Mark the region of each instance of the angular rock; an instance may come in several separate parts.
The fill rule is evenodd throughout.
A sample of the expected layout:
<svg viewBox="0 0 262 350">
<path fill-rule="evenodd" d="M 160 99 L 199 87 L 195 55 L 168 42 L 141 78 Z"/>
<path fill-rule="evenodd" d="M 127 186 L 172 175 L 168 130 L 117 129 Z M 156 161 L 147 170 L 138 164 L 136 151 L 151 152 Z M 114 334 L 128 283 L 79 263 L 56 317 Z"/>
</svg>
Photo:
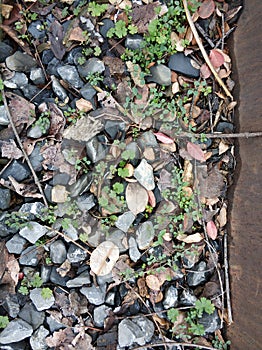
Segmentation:
<svg viewBox="0 0 262 350">
<path fill-rule="evenodd" d="M 194 78 L 198 78 L 200 74 L 200 70 L 195 68 L 191 63 L 191 61 L 190 57 L 184 55 L 184 53 L 176 53 L 172 55 L 171 55 L 168 63 L 168 67 L 172 70 L 178 73 Z"/>
<path fill-rule="evenodd" d="M 96 136 L 86 143 L 86 152 L 88 156 L 89 159 L 94 163 L 95 163 L 105 158 L 108 152 L 107 141 L 108 141 L 104 136 L 98 137 Z"/>
<path fill-rule="evenodd" d="M 7 325 L 7 326 L 0 334 L 0 344 L 9 344 L 18 342 L 22 340 L 31 336 L 33 332 L 33 330 L 32 326 L 28 324 L 28 323 L 21 319 L 17 319 L 12 321 Z"/>
<path fill-rule="evenodd" d="M 87 253 L 82 249 L 73 244 L 72 243 L 69 247 L 67 254 L 67 259 L 68 259 L 70 263 L 77 263 L 81 262 L 85 260 L 87 256 Z"/>
<path fill-rule="evenodd" d="M 27 302 L 24 307 L 23 307 L 19 313 L 19 317 L 31 325 L 34 330 L 38 328 L 41 324 L 43 324 L 45 317 L 45 313 L 41 311 L 37 311 L 35 307 L 31 302 Z"/>
<path fill-rule="evenodd" d="M 6 65 L 8 69 L 19 72 L 30 72 L 32 68 L 38 67 L 37 66 L 37 61 L 31 56 L 25 53 L 23 53 L 20 51 L 16 51 L 14 54 L 6 58 Z"/>
<path fill-rule="evenodd" d="M 30 338 L 30 344 L 32 348 L 32 350 L 44 350 L 48 349 L 48 347 L 45 341 L 45 338 L 49 335 L 49 331 L 43 326 L 40 326 L 32 335 Z"/>
<path fill-rule="evenodd" d="M 1 175 L 2 178 L 6 180 L 7 180 L 9 176 L 12 176 L 16 181 L 20 182 L 26 179 L 30 175 L 30 171 L 27 165 L 22 163 L 21 161 L 14 160 L 3 172 Z"/>
<path fill-rule="evenodd" d="M 106 18 L 101 21 L 100 31 L 101 35 L 105 38 L 107 38 L 107 34 L 108 30 L 114 27 L 114 22 L 111 20 L 107 18 Z"/>
<path fill-rule="evenodd" d="M 105 130 L 107 134 L 108 134 L 110 138 L 115 139 L 118 133 L 123 133 L 125 130 L 126 123 L 125 122 L 121 122 L 112 120 L 107 120 L 105 123 Z"/>
<path fill-rule="evenodd" d="M 4 105 L 1 105 L 0 108 L 0 125 L 4 126 L 9 125 L 10 121 L 9 123 L 9 119 Z"/>
<path fill-rule="evenodd" d="M 29 128 L 29 130 L 27 132 L 27 136 L 30 138 L 36 139 L 40 138 L 45 134 L 46 134 L 50 126 L 50 123 L 47 123 L 44 128 L 36 124 Z"/>
<path fill-rule="evenodd" d="M 63 323 L 58 322 L 54 317 L 50 316 L 46 318 L 46 321 L 49 327 L 51 333 L 53 333 L 53 332 L 63 328 L 67 328 L 66 327 Z"/>
<path fill-rule="evenodd" d="M 104 305 L 100 305 L 102 306 L 95 307 L 94 312 L 94 322 L 97 327 L 102 327 L 104 326 L 104 322 L 109 313 L 109 311 L 112 309 Z"/>
<path fill-rule="evenodd" d="M 45 76 L 42 68 L 35 68 L 31 70 L 30 74 L 30 78 L 32 82 L 36 85 L 44 85 L 45 83 Z"/>
<path fill-rule="evenodd" d="M 155 187 L 154 177 L 153 173 L 153 169 L 151 165 L 147 163 L 148 162 L 144 159 L 142 159 L 140 163 L 136 168 L 134 172 L 134 176 L 143 187 L 148 190 L 153 190 Z"/>
<path fill-rule="evenodd" d="M 17 254 L 21 254 L 27 243 L 27 240 L 23 238 L 18 234 L 15 234 L 11 239 L 6 242 L 6 247 L 9 253 Z"/>
<path fill-rule="evenodd" d="M 178 305 L 178 292 L 177 288 L 176 288 L 172 285 L 166 290 L 164 299 L 163 300 L 163 305 L 165 309 L 167 309 L 175 307 Z"/>
<path fill-rule="evenodd" d="M 179 299 L 179 305 L 184 306 L 194 306 L 197 299 L 193 292 L 190 290 L 186 290 L 185 288 L 181 294 L 180 298 Z"/>
<path fill-rule="evenodd" d="M 76 201 L 78 206 L 81 211 L 86 212 L 95 206 L 95 198 L 93 194 L 83 194 L 82 196 L 78 196 Z"/>
<path fill-rule="evenodd" d="M 153 240 L 155 233 L 153 224 L 150 220 L 140 224 L 140 225 L 136 232 L 136 239 L 139 249 L 144 250 L 148 248 L 151 244 Z"/>
<path fill-rule="evenodd" d="M 54 283 L 56 285 L 58 285 L 62 287 L 66 287 L 66 282 L 71 278 L 67 276 L 62 277 L 58 272 L 57 270 L 58 270 L 54 265 L 51 269 L 50 277 L 50 281 Z"/>
<path fill-rule="evenodd" d="M 85 78 L 89 75 L 87 74 L 98 73 L 103 73 L 105 69 L 105 66 L 103 62 L 97 58 L 93 57 L 91 58 L 90 58 L 82 65 L 78 65 L 77 67 L 79 75 L 83 78 Z"/>
<path fill-rule="evenodd" d="M 65 101 L 67 98 L 67 93 L 66 91 L 61 85 L 57 78 L 53 75 L 51 75 L 52 85 L 52 87 L 53 91 L 58 98 L 62 101 Z"/>
<path fill-rule="evenodd" d="M 103 304 L 105 300 L 106 288 L 106 284 L 97 287 L 94 285 L 93 285 L 90 287 L 82 287 L 80 290 L 80 291 L 87 299 L 90 303 L 95 305 L 99 305 Z"/>
<path fill-rule="evenodd" d="M 81 176 L 74 184 L 69 187 L 70 196 L 73 197 L 73 198 L 83 194 L 85 192 L 89 189 L 92 183 L 92 175 L 89 173 Z"/>
<path fill-rule="evenodd" d="M 142 133 L 137 140 L 137 142 L 139 147 L 144 150 L 147 147 L 159 148 L 158 144 L 157 140 L 153 132 L 151 131 L 147 131 L 143 133 Z"/>
<path fill-rule="evenodd" d="M 83 272 L 73 279 L 71 279 L 66 282 L 66 286 L 69 288 L 72 288 L 81 287 L 86 284 L 90 284 L 91 283 L 89 271 L 85 271 Z"/>
<path fill-rule="evenodd" d="M 29 221 L 27 226 L 23 227 L 20 231 L 19 234 L 20 236 L 26 239 L 31 243 L 35 244 L 37 240 L 46 234 L 48 230 L 47 228 L 43 226 L 38 223 L 33 221 Z"/>
<path fill-rule="evenodd" d="M 5 298 L 4 302 L 2 304 L 3 308 L 7 311 L 8 315 L 13 318 L 17 317 L 18 314 L 20 310 L 20 306 L 18 300 L 17 295 L 11 294 L 9 292 Z"/>
<path fill-rule="evenodd" d="M 115 226 L 121 230 L 121 231 L 126 232 L 127 232 L 129 228 L 132 224 L 134 221 L 136 216 L 130 211 L 128 211 L 119 216 L 116 222 L 115 221 Z"/>
<path fill-rule="evenodd" d="M 11 193 L 9 189 L 1 188 L 0 186 L 0 208 L 1 210 L 5 210 L 5 209 L 9 208 L 10 203 L 11 199 Z"/>
<path fill-rule="evenodd" d="M 207 266 L 206 262 L 202 261 L 201 261 L 193 267 L 193 271 L 188 272 L 187 279 L 188 285 L 191 287 L 196 286 L 206 281 L 207 275 L 208 273 L 206 272 L 207 268 Z"/>
<path fill-rule="evenodd" d="M 127 35 L 125 42 L 125 47 L 131 50 L 136 50 L 141 49 L 142 46 L 144 42 L 144 40 L 142 36 L 138 34 L 134 34 L 136 35 Z"/>
<path fill-rule="evenodd" d="M 82 87 L 84 84 L 82 80 L 80 78 L 76 68 L 74 66 L 70 65 L 64 65 L 66 66 L 61 66 L 57 68 L 57 71 L 59 75 L 60 75 L 62 79 L 77 89 Z"/>
<path fill-rule="evenodd" d="M 83 98 L 89 101 L 93 99 L 92 98 L 96 95 L 97 91 L 94 89 L 90 83 L 85 84 L 80 90 L 80 93 Z"/>
<path fill-rule="evenodd" d="M 67 251 L 64 243 L 62 240 L 58 240 L 52 243 L 51 244 L 49 248 L 50 252 L 50 257 L 53 263 L 56 264 L 61 264 L 65 261 L 67 256 Z"/>
<path fill-rule="evenodd" d="M 41 268 L 41 272 L 40 276 L 43 282 L 43 283 L 47 283 L 49 281 L 52 269 L 52 268 L 53 267 L 49 266 L 42 265 Z"/>
<path fill-rule="evenodd" d="M 1 41 L 0 42 L 0 63 L 3 63 L 8 56 L 10 56 L 13 51 L 13 48 L 7 44 Z"/>
<path fill-rule="evenodd" d="M 203 325 L 205 329 L 205 333 L 212 333 L 221 328 L 222 326 L 221 320 L 218 314 L 217 310 L 216 310 L 210 315 L 204 312 L 201 318 L 198 320 L 199 324 L 201 324 Z"/>
<path fill-rule="evenodd" d="M 36 21 L 31 22 L 27 29 L 30 34 L 36 39 L 43 39 L 45 37 L 46 33 L 46 31 L 41 29 L 42 25 L 41 21 L 40 20 L 36 20 Z"/>
<path fill-rule="evenodd" d="M 39 247 L 37 248 L 34 246 L 30 246 L 24 250 L 23 251 L 19 259 L 19 263 L 23 265 L 32 266 L 37 266 L 39 262 L 42 257 L 41 255 L 43 251 L 43 248 Z"/>
<path fill-rule="evenodd" d="M 42 288 L 34 288 L 30 293 L 30 298 L 32 301 L 37 310 L 40 311 L 48 309 L 54 304 L 55 300 L 54 296 L 53 295 L 49 298 L 44 299 L 41 293 L 42 292 Z"/>
<path fill-rule="evenodd" d="M 129 244 L 129 253 L 130 259 L 135 262 L 136 262 L 140 259 L 141 255 L 141 254 L 137 247 L 137 243 L 134 237 L 130 237 L 128 242 Z"/>
<path fill-rule="evenodd" d="M 120 347 L 128 347 L 136 343 L 139 345 L 144 345 L 151 340 L 154 333 L 154 323 L 144 316 L 140 316 L 132 319 L 125 319 L 120 322 L 118 328 L 118 342 Z"/>
<path fill-rule="evenodd" d="M 150 68 L 150 76 L 148 76 L 146 80 L 149 82 L 154 82 L 160 85 L 167 86 L 171 85 L 171 69 L 166 66 L 162 64 L 157 64 L 159 65 L 155 65 Z"/>
<path fill-rule="evenodd" d="M 4 81 L 4 85 L 9 88 L 12 89 L 22 88 L 24 86 L 28 84 L 28 80 L 27 76 L 23 73 L 17 72 L 15 72 L 14 76 L 10 79 Z"/>
</svg>

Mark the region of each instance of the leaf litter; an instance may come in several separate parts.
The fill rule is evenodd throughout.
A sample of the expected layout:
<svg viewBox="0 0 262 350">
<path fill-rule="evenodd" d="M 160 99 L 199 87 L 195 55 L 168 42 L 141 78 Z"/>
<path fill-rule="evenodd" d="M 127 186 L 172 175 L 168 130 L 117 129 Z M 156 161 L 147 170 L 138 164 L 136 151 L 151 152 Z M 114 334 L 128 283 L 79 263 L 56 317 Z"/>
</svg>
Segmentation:
<svg viewBox="0 0 262 350">
<path fill-rule="evenodd" d="M 200 327 L 201 317 L 197 319 L 193 314 L 195 301 L 206 302 L 210 299 L 217 310 L 212 315 L 212 322 L 220 324 L 224 319 L 228 304 L 224 304 L 221 261 L 223 255 L 215 243 L 223 237 L 227 218 L 227 205 L 226 192 L 234 165 L 233 145 L 225 139 L 205 137 L 205 133 L 231 130 L 236 101 L 228 101 L 221 90 L 213 84 L 210 70 L 196 47 L 192 31 L 186 21 L 179 23 L 175 22 L 184 11 L 181 1 L 171 4 L 178 14 L 176 19 L 169 17 L 169 7 L 156 1 L 134 5 L 122 0 L 103 5 L 93 2 L 87 5 L 70 1 L 46 5 L 36 1 L 26 9 L 26 14 L 13 7 L 3 25 L 4 32 L 28 54 L 28 46 L 36 55 L 45 79 L 30 96 L 21 88 L 18 93 L 7 87 L 5 94 L 12 119 L 26 151 L 35 167 L 49 204 L 48 208 L 30 219 L 50 228 L 41 245 L 46 247 L 36 265 L 31 268 L 37 273 L 46 268 L 56 272 L 59 278 L 44 282 L 55 293 L 56 307 L 46 311 L 67 328 L 49 333 L 44 342 L 49 346 L 61 349 L 103 348 L 108 335 L 113 334 L 111 348 L 115 348 L 124 335 L 120 333 L 121 312 L 125 319 L 135 316 L 144 317 L 139 329 L 146 334 L 145 320 L 153 320 L 154 338 L 142 338 L 141 344 L 163 340 L 184 342 L 186 338 L 201 345 L 214 346 L 219 326 L 210 333 Z M 207 42 L 209 59 L 221 78 L 227 78 L 228 88 L 232 87 L 230 57 L 221 44 L 225 39 L 222 29 L 221 10 L 225 15 L 225 20 L 232 20 L 239 10 L 222 1 L 203 0 L 195 10 L 194 21 L 204 24 L 204 38 Z M 27 203 L 34 204 L 36 198 L 41 198 L 31 174 L 21 179 L 12 171 L 1 179 L 1 190 L 12 191 L 12 200 L 2 213 L 7 214 Z M 7 292 L 20 294 L 21 282 L 18 278 L 18 272 L 27 273 L 27 267 L 16 260 L 27 248 L 14 255 L 5 251 L 1 261 L 2 284 L 7 285 Z M 9 172 L 9 160 L 23 161 L 22 153 L 14 139 L 5 136 L 10 129 L 5 125 L 1 130 L 1 156 Z M 75 81 L 52 72 L 51 62 L 43 60 L 43 52 L 50 50 L 57 65 L 69 64 L 77 68 L 79 89 L 74 87 Z M 191 69 L 196 69 L 198 78 L 191 73 L 172 66 L 170 57 L 178 52 L 182 53 L 185 67 L 187 58 L 191 58 Z M 51 253 L 54 242 L 64 245 L 67 257 L 58 264 Z M 43 25 L 43 38 L 36 38 L 29 30 L 37 18 Z M 25 223 L 19 215 L 14 214 L 12 225 L 19 227 L 6 236 L 8 242 Z M 102 31 L 106 26 L 106 20 L 116 31 L 111 40 Z M 148 81 L 152 66 L 159 70 L 159 61 L 166 69 Z M 59 91 L 45 84 L 53 80 L 52 73 L 57 77 Z M 40 132 L 33 137 L 27 133 L 37 125 Z M 46 15 L 54 16 L 47 29 L 44 25 Z M 164 74 L 169 74 L 168 83 L 162 83 Z M 131 348 L 136 346 L 135 340 L 125 345 Z M 179 310 L 185 305 L 193 312 Z M 23 46 L 22 38 L 27 39 L 26 34 L 30 40 Z M 228 31 L 233 23 L 223 24 Z M 44 91 L 49 98 L 37 96 Z M 2 218 L 3 230 L 9 230 Z M 109 314 L 105 312 L 103 308 L 110 308 Z M 171 30 L 164 24 L 168 20 Z M 98 65 L 92 72 L 94 61 Z M 182 137 L 189 132 L 190 138 Z M 189 46 L 184 48 L 185 39 Z M 85 76 L 80 72 L 85 69 Z"/>
</svg>

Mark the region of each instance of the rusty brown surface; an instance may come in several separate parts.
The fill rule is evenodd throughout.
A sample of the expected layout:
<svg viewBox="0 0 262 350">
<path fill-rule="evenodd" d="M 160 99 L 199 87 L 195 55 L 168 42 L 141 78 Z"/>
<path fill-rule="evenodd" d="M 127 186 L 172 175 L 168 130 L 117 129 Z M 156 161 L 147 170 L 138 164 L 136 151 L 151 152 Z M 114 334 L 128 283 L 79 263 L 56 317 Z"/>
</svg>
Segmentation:
<svg viewBox="0 0 262 350">
<path fill-rule="evenodd" d="M 239 139 L 238 148 L 239 157 L 236 172 L 237 181 L 233 189 L 233 196 L 231 200 L 230 237 L 230 260 L 231 288 L 234 323 L 228 329 L 228 338 L 232 341 L 231 350 L 257 350 L 262 349 L 262 269 L 261 261 L 262 249 L 262 138 L 253 139 Z M 234 52 L 238 79 L 238 97 L 239 107 L 238 116 L 239 132 L 252 131 L 262 131 L 262 19 L 262 0 L 246 0 L 244 10 L 238 23 L 238 27 L 234 35 Z"/>
</svg>

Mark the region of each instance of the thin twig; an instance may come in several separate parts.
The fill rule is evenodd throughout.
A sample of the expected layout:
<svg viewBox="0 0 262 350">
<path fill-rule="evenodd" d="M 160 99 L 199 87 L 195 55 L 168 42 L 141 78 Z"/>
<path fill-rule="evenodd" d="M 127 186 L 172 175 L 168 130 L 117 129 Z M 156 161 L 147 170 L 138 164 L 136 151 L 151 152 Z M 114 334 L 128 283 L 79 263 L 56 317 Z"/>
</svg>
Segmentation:
<svg viewBox="0 0 262 350">
<path fill-rule="evenodd" d="M 229 29 L 225 34 L 223 38 L 224 41 L 236 28 L 237 27 L 233 27 Z M 215 47 L 216 48 L 217 48 L 221 45 L 222 39 L 221 37 L 216 44 Z"/>
<path fill-rule="evenodd" d="M 193 138 L 191 137 L 199 138 L 203 137 L 208 138 L 249 138 L 260 137 L 262 136 L 262 132 L 253 132 L 233 133 L 208 133 L 196 134 L 185 132 L 181 132 L 181 133 L 175 136 L 175 138 Z"/>
<path fill-rule="evenodd" d="M 230 285 L 229 279 L 229 275 L 228 256 L 227 237 L 227 232 L 225 232 L 224 235 L 224 260 L 225 278 L 226 296 L 227 307 L 228 321 L 228 325 L 230 325 L 233 321 L 231 304 Z"/>
<path fill-rule="evenodd" d="M 215 46 L 211 39 L 209 37 L 201 26 L 197 23 L 195 23 L 195 25 L 197 29 L 204 38 L 213 49 Z"/>
<path fill-rule="evenodd" d="M 227 96 L 231 98 L 233 101 L 233 97 L 228 89 L 225 85 L 221 78 L 218 75 L 209 58 L 204 48 L 193 21 L 187 5 L 187 0 L 183 0 L 183 4 L 188 22 L 196 41 L 205 61 L 219 84 L 223 89 Z"/>
<path fill-rule="evenodd" d="M 4 91 L 2 91 L 2 96 L 7 115 L 16 138 L 20 148 L 27 163 L 33 176 L 35 184 L 36 184 L 43 199 L 45 206 L 49 207 L 48 206 L 48 203 L 42 188 L 39 180 L 37 176 L 29 158 L 24 148 L 20 138 L 17 131 L 10 112 L 9 109 Z"/>
<path fill-rule="evenodd" d="M 221 50 L 224 50 L 224 46 L 225 32 L 225 26 L 224 15 L 223 13 L 221 14 L 222 18 L 222 31 L 221 46 Z"/>
<path fill-rule="evenodd" d="M 183 346 L 200 349 L 207 350 L 216 350 L 215 348 L 207 346 L 201 345 L 196 344 L 179 342 L 172 341 L 168 342 L 170 341 L 166 342 L 160 342 L 158 343 L 141 346 L 140 346 L 133 348 L 132 349 L 132 350 L 136 350 L 155 347 L 162 346 Z"/>
</svg>

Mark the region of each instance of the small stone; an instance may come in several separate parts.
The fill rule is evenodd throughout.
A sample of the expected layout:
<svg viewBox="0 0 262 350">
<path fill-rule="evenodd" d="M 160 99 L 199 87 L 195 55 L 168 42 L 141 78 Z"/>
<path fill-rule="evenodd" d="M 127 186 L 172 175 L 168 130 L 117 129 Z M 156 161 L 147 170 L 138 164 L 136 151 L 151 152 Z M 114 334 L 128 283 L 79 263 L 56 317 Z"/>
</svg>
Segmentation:
<svg viewBox="0 0 262 350">
<path fill-rule="evenodd" d="M 43 155 L 41 153 L 41 147 L 40 145 L 36 145 L 33 150 L 29 157 L 30 161 L 32 165 L 32 166 L 36 172 L 41 171 L 43 168 L 42 163 L 44 159 Z"/>
<path fill-rule="evenodd" d="M 11 193 L 9 189 L 1 188 L 0 186 L 0 208 L 1 210 L 5 210 L 5 209 L 9 208 L 10 203 L 11 199 Z"/>
<path fill-rule="evenodd" d="M 78 206 L 81 211 L 86 212 L 95 206 L 95 199 L 93 194 L 86 194 L 86 193 L 82 195 L 77 197 L 76 202 Z"/>
<path fill-rule="evenodd" d="M 24 250 L 23 251 L 19 259 L 19 263 L 23 265 L 32 266 L 37 266 L 39 262 L 42 257 L 42 252 L 40 252 L 44 249 L 40 247 L 30 246 Z"/>
<path fill-rule="evenodd" d="M 2 172 L 1 176 L 3 179 L 8 180 L 8 177 L 11 176 L 17 181 L 20 182 L 26 179 L 30 175 L 30 171 L 27 165 L 22 163 L 22 162 L 15 160 Z"/>
<path fill-rule="evenodd" d="M 56 319 L 51 316 L 50 316 L 46 318 L 46 321 L 49 327 L 51 333 L 55 332 L 53 331 L 58 331 L 59 329 L 66 328 L 66 326 L 62 323 L 58 322 Z"/>
<path fill-rule="evenodd" d="M 7 126 L 5 125 L 9 125 L 10 121 L 9 123 L 9 119 L 4 105 L 1 105 L 0 108 L 0 125 Z"/>
<path fill-rule="evenodd" d="M 51 244 L 49 248 L 50 250 L 50 257 L 53 263 L 56 264 L 61 264 L 65 261 L 67 256 L 67 251 L 64 242 L 61 240 L 57 240 Z"/>
<path fill-rule="evenodd" d="M 103 73 L 105 69 L 105 66 L 103 62 L 97 58 L 93 57 L 91 58 L 90 58 L 82 65 L 78 65 L 77 67 L 79 74 L 82 78 L 85 78 L 89 75 L 87 74 L 98 73 Z"/>
<path fill-rule="evenodd" d="M 92 98 L 96 95 L 97 91 L 94 89 L 90 83 L 85 84 L 80 90 L 80 93 L 83 98 L 89 101 L 93 99 Z"/>
<path fill-rule="evenodd" d="M 119 230 L 114 230 L 114 231 L 109 233 L 107 239 L 107 240 L 112 242 L 119 248 L 120 252 L 121 253 L 125 252 L 128 248 L 127 242 L 126 235 L 123 231 Z"/>
<path fill-rule="evenodd" d="M 76 68 L 74 66 L 68 65 L 64 65 L 66 66 L 61 66 L 57 68 L 57 71 L 59 75 L 60 75 L 62 79 L 77 89 L 82 87 L 84 85 L 82 80 L 80 78 Z"/>
<path fill-rule="evenodd" d="M 183 290 L 183 292 L 181 294 L 179 301 L 179 305 L 184 306 L 194 306 L 197 299 L 193 292 L 189 290 Z"/>
<path fill-rule="evenodd" d="M 20 230 L 19 235 L 26 239 L 31 243 L 36 243 L 36 241 L 47 233 L 48 229 L 45 227 L 36 222 L 30 221 L 29 221 L 27 225 L 28 226 L 26 226 Z"/>
<path fill-rule="evenodd" d="M 42 63 L 46 65 L 54 59 L 54 55 L 52 51 L 51 50 L 51 49 L 47 50 L 44 50 L 42 54 Z"/>
<path fill-rule="evenodd" d="M 153 169 L 151 165 L 147 163 L 148 162 L 144 159 L 142 159 L 140 163 L 136 168 L 134 172 L 134 176 L 143 187 L 148 190 L 153 190 L 155 187 L 154 177 L 153 173 Z"/>
<path fill-rule="evenodd" d="M 6 247 L 9 253 L 14 254 L 21 254 L 27 243 L 27 240 L 23 238 L 18 234 L 15 234 L 10 240 L 6 242 Z"/>
<path fill-rule="evenodd" d="M 36 139 L 40 138 L 45 134 L 46 134 L 50 126 L 50 123 L 48 123 L 44 128 L 39 125 L 36 124 L 29 128 L 29 130 L 27 132 L 27 136 L 30 138 Z"/>
<path fill-rule="evenodd" d="M 178 304 L 178 289 L 171 285 L 167 290 L 165 294 L 164 300 L 163 301 L 163 305 L 165 309 L 169 309 L 177 306 Z"/>
<path fill-rule="evenodd" d="M 27 29 L 30 34 L 36 39 L 43 39 L 45 37 L 46 33 L 46 31 L 41 29 L 42 25 L 41 21 L 39 20 L 31 22 Z"/>
<path fill-rule="evenodd" d="M 91 20 L 88 18 L 81 16 L 80 17 L 80 21 L 84 24 L 85 30 L 89 31 L 87 32 L 91 32 L 93 31 L 95 27 Z"/>
<path fill-rule="evenodd" d="M 134 35 L 127 35 L 125 42 L 125 47 L 131 50 L 136 50 L 141 49 L 142 46 L 144 42 L 143 37 L 140 35 L 136 34 Z"/>
<path fill-rule="evenodd" d="M 53 267 L 49 266 L 42 265 L 41 268 L 41 272 L 40 276 L 43 282 L 43 283 L 47 283 L 49 281 L 52 269 L 52 268 Z"/>
<path fill-rule="evenodd" d="M 90 275 L 88 271 L 85 271 L 83 272 L 73 279 L 71 279 L 65 283 L 68 288 L 74 288 L 81 287 L 86 284 L 91 284 Z"/>
<path fill-rule="evenodd" d="M 111 20 L 107 18 L 106 18 L 101 21 L 100 31 L 101 35 L 105 38 L 107 38 L 107 34 L 108 30 L 114 27 L 114 22 Z"/>
<path fill-rule="evenodd" d="M 94 312 L 94 322 L 97 327 L 104 327 L 104 322 L 109 313 L 109 311 L 112 309 L 104 305 L 100 305 L 102 306 L 95 307 Z"/>
<path fill-rule="evenodd" d="M 172 70 L 178 73 L 194 78 L 198 78 L 200 74 L 200 70 L 193 67 L 190 57 L 184 55 L 184 53 L 176 53 L 172 55 L 171 55 L 168 63 L 168 67 Z"/>
<path fill-rule="evenodd" d="M 151 244 L 153 240 L 155 234 L 154 229 L 153 223 L 151 221 L 147 221 L 141 224 L 136 232 L 136 239 L 139 249 L 144 250 L 148 248 Z"/>
<path fill-rule="evenodd" d="M 44 85 L 45 83 L 45 76 L 42 68 L 35 68 L 31 70 L 30 74 L 30 78 L 32 82 L 36 85 Z"/>
<path fill-rule="evenodd" d="M 217 124 L 216 131 L 219 132 L 225 133 L 227 132 L 232 133 L 234 129 L 234 125 L 232 123 L 226 122 L 220 122 Z"/>
<path fill-rule="evenodd" d="M 94 137 L 89 141 L 86 144 L 86 150 L 88 158 L 94 163 L 95 163 L 105 158 L 108 152 L 107 142 L 108 140 L 103 136 L 99 137 Z"/>
<path fill-rule="evenodd" d="M 51 193 L 51 198 L 52 202 L 57 203 L 63 203 L 67 201 L 68 196 L 68 192 L 66 186 L 60 185 L 56 185 L 52 188 Z"/>
<path fill-rule="evenodd" d="M 14 54 L 6 58 L 6 65 L 8 69 L 19 72 L 30 72 L 32 68 L 38 67 L 37 66 L 37 61 L 33 58 L 27 54 L 20 51 L 16 51 Z"/>
<path fill-rule="evenodd" d="M 53 75 L 51 75 L 52 87 L 53 90 L 55 94 L 61 101 L 65 101 L 68 97 L 67 98 L 67 93 L 66 91 L 61 85 L 57 78 Z"/>
<path fill-rule="evenodd" d="M 41 217 L 43 215 L 43 211 L 45 207 L 43 203 L 39 202 L 34 202 L 32 203 L 25 203 L 20 207 L 19 212 L 22 213 L 26 213 L 26 217 L 30 219 L 28 220 L 33 220 L 37 217 Z"/>
<path fill-rule="evenodd" d="M 171 84 L 171 69 L 166 66 L 162 64 L 157 64 L 159 65 L 155 65 L 150 68 L 150 73 L 151 75 L 147 77 L 147 81 L 150 82 L 154 82 L 161 85 L 166 86 L 172 85 Z"/>
<path fill-rule="evenodd" d="M 128 242 L 129 244 L 129 255 L 132 261 L 136 262 L 140 259 L 141 255 L 141 254 L 137 247 L 137 243 L 134 237 L 130 237 Z"/>
<path fill-rule="evenodd" d="M 15 72 L 14 76 L 10 79 L 4 81 L 4 85 L 9 88 L 11 89 L 15 89 L 20 88 L 28 84 L 28 80 L 27 76 L 23 73 L 17 72 Z"/>
<path fill-rule="evenodd" d="M 138 146 L 142 149 L 144 150 L 147 147 L 159 148 L 158 144 L 157 140 L 153 132 L 152 131 L 149 131 L 142 133 L 137 140 Z"/>
<path fill-rule="evenodd" d="M 52 76 L 52 75 L 56 76 L 58 75 L 57 70 L 57 69 L 60 65 L 61 64 L 59 60 L 58 59 L 54 57 L 54 58 L 49 61 L 47 65 L 46 72 L 48 75 Z"/>
<path fill-rule="evenodd" d="M 20 310 L 20 306 L 18 300 L 17 295 L 13 294 L 7 294 L 7 295 L 2 303 L 3 308 L 7 311 L 8 315 L 13 318 L 17 317 L 18 314 Z"/>
<path fill-rule="evenodd" d="M 8 56 L 10 56 L 13 50 L 13 48 L 7 44 L 1 41 L 0 42 L 0 63 L 3 63 Z"/>
<path fill-rule="evenodd" d="M 114 281 L 112 276 L 112 272 L 111 272 L 107 274 L 102 276 L 97 276 L 97 281 L 98 285 L 100 285 L 101 286 L 106 284 L 107 283 L 109 284 L 113 282 Z"/>
<path fill-rule="evenodd" d="M 30 338 L 30 344 L 32 348 L 32 350 L 44 350 L 48 349 L 48 347 L 45 341 L 45 338 L 49 335 L 49 331 L 43 326 L 41 325 L 32 335 Z"/>
<path fill-rule="evenodd" d="M 37 311 L 35 307 L 31 302 L 27 302 L 24 307 L 23 307 L 19 313 L 19 317 L 28 323 L 32 326 L 34 330 L 38 328 L 41 324 L 43 324 L 45 317 L 45 313 L 41 311 Z"/>
<path fill-rule="evenodd" d="M 187 279 L 188 285 L 191 287 L 196 286 L 206 281 L 207 275 L 206 268 L 207 270 L 206 262 L 202 261 L 201 261 L 193 267 L 193 271 L 188 272 Z"/>
<path fill-rule="evenodd" d="M 103 304 L 105 300 L 106 288 L 106 284 L 96 287 L 95 285 L 93 285 L 90 287 L 82 287 L 80 290 L 80 291 L 87 299 L 90 303 L 95 305 L 99 305 Z"/>
<path fill-rule="evenodd" d="M 27 84 L 29 85 L 22 86 L 21 89 L 25 98 L 29 99 L 33 99 L 35 104 L 39 105 L 40 104 L 45 100 L 51 98 L 51 94 L 52 94 L 51 90 L 47 89 L 44 89 L 42 90 L 36 86 L 31 84 Z"/>
<path fill-rule="evenodd" d="M 73 198 L 83 194 L 84 192 L 88 191 L 93 181 L 92 176 L 90 173 L 82 175 L 73 185 L 71 185 L 69 189 L 70 195 Z"/>
<path fill-rule="evenodd" d="M 69 279 L 70 279 L 67 275 L 65 276 L 61 276 L 58 272 L 59 269 L 54 266 L 51 269 L 50 277 L 50 281 L 54 283 L 56 285 L 58 285 L 62 287 L 66 287 L 66 284 Z"/>
<path fill-rule="evenodd" d="M 6 344 L 15 343 L 20 341 L 31 336 L 33 332 L 33 330 L 32 326 L 28 324 L 28 323 L 21 319 L 17 319 L 12 321 L 7 325 L 7 326 L 0 334 L 0 344 Z"/>
<path fill-rule="evenodd" d="M 68 259 L 70 263 L 77 263 L 81 262 L 85 260 L 87 256 L 87 253 L 82 249 L 73 244 L 72 243 L 69 247 L 67 254 L 67 259 Z"/>
<path fill-rule="evenodd" d="M 129 228 L 132 224 L 134 221 L 136 217 L 131 211 L 128 211 L 119 216 L 116 222 L 115 221 L 115 226 L 121 230 L 121 231 L 126 232 L 127 232 Z"/>
<path fill-rule="evenodd" d="M 105 130 L 107 134 L 108 134 L 110 138 L 115 139 L 116 137 L 119 133 L 123 133 L 125 130 L 125 126 L 126 126 L 125 122 L 121 122 L 112 120 L 107 120 L 105 123 Z"/>
<path fill-rule="evenodd" d="M 201 318 L 198 320 L 199 324 L 203 325 L 205 330 L 205 333 L 214 333 L 216 330 L 221 328 L 222 327 L 222 323 L 217 311 L 216 309 L 211 315 L 210 313 L 210 315 L 204 312 Z"/>
<path fill-rule="evenodd" d="M 34 288 L 30 293 L 30 298 L 32 301 L 37 310 L 40 311 L 48 309 L 54 304 L 55 300 L 54 296 L 53 295 L 49 298 L 43 298 L 42 293 L 42 288 Z"/>
</svg>

